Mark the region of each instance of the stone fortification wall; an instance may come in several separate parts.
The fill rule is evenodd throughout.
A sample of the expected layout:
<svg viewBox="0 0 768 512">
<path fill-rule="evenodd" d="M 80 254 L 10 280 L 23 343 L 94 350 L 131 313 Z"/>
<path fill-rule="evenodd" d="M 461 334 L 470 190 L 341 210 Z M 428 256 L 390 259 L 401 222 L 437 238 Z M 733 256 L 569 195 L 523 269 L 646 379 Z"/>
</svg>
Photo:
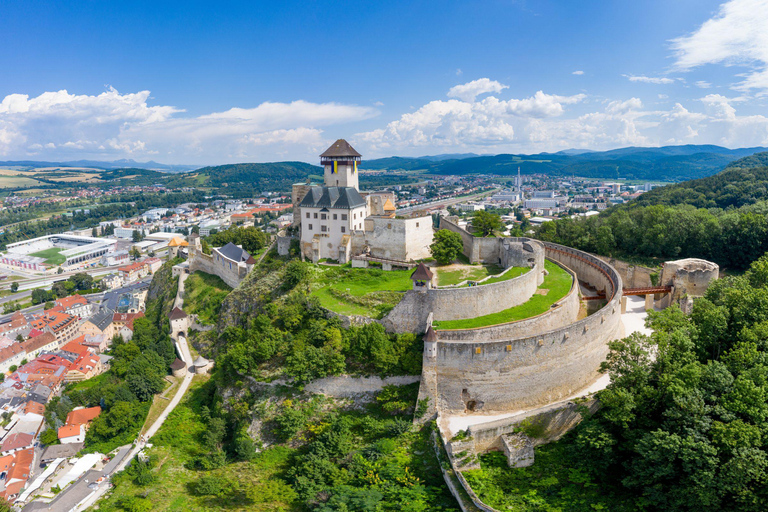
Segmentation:
<svg viewBox="0 0 768 512">
<path fill-rule="evenodd" d="M 622 279 L 623 286 L 626 288 L 645 288 L 654 286 L 651 279 L 651 275 L 657 273 L 654 269 L 638 265 L 633 265 L 621 260 L 604 256 L 594 255 L 611 266 L 618 272 Z"/>
<path fill-rule="evenodd" d="M 601 310 L 584 319 L 553 330 L 501 340 L 490 341 L 494 327 L 475 330 L 465 339 L 442 340 L 443 333 L 439 330 L 434 362 L 437 383 L 437 410 L 454 414 L 470 410 L 488 413 L 505 412 L 540 406 L 564 399 L 587 387 L 599 377 L 597 370 L 608 352 L 607 343 L 622 336 L 620 303 L 621 295 L 621 279 L 617 272 L 604 262 L 587 253 L 545 242 L 538 242 L 546 247 L 548 259 L 558 262 L 575 271 L 580 280 L 586 281 L 599 290 L 606 290 L 609 301 Z M 489 330 L 488 336 L 483 335 L 485 330 Z"/>
<path fill-rule="evenodd" d="M 249 270 L 245 264 L 240 264 L 223 256 L 214 249 L 211 255 L 207 255 L 196 249 L 190 246 L 189 269 L 191 273 L 197 270 L 220 277 L 226 284 L 235 289 L 246 276 Z"/>
<path fill-rule="evenodd" d="M 544 247 L 531 241 L 526 246 L 522 243 L 510 244 L 507 252 L 520 251 L 523 256 L 517 259 L 526 261 L 534 259 L 533 268 L 520 276 L 504 281 L 491 284 L 460 288 L 432 289 L 425 291 L 408 291 L 400 302 L 382 321 L 387 330 L 398 333 L 407 332 L 423 332 L 427 329 L 426 320 L 428 315 L 433 312 L 435 321 L 467 319 L 495 313 L 522 304 L 532 297 L 543 278 Z M 500 247 L 502 239 L 493 239 Z"/>
<path fill-rule="evenodd" d="M 548 311 L 537 316 L 515 322 L 480 328 L 453 330 L 439 330 L 440 341 L 450 341 L 468 343 L 477 343 L 490 341 L 509 340 L 533 335 L 567 326 L 577 320 L 580 307 L 580 301 L 579 290 L 575 274 L 566 268 L 574 277 L 574 282 L 568 294 L 559 301 Z"/>
<path fill-rule="evenodd" d="M 696 297 L 703 296 L 712 280 L 718 279 L 719 275 L 719 266 L 715 263 L 700 259 L 690 258 L 665 262 L 660 279 L 660 286 L 670 286 L 674 287 L 673 299 L 677 300 L 683 295 L 687 295 Z"/>
<path fill-rule="evenodd" d="M 594 397 L 580 402 L 569 401 L 557 403 L 511 417 L 485 423 L 474 425 L 469 428 L 469 435 L 473 442 L 475 453 L 483 453 L 494 450 L 502 450 L 502 435 L 519 431 L 538 432 L 535 436 L 529 435 L 533 443 L 534 447 L 558 440 L 582 420 L 581 410 L 589 415 L 594 414 L 601 405 Z"/>
<path fill-rule="evenodd" d="M 432 242 L 433 237 L 432 220 L 430 216 L 405 219 L 382 217 L 369 217 L 365 219 L 365 231 L 364 236 L 365 244 L 370 250 L 370 254 L 375 257 L 407 261 L 423 259 L 431 257 L 429 246 Z M 359 246 L 359 242 L 353 244 L 353 250 Z"/>
<path fill-rule="evenodd" d="M 439 229 L 447 229 L 461 235 L 463 244 L 463 254 L 468 258 L 470 262 L 476 262 L 472 260 L 474 241 L 475 237 L 457 225 L 455 221 L 456 217 L 449 218 L 441 216 L 439 222 Z"/>
</svg>

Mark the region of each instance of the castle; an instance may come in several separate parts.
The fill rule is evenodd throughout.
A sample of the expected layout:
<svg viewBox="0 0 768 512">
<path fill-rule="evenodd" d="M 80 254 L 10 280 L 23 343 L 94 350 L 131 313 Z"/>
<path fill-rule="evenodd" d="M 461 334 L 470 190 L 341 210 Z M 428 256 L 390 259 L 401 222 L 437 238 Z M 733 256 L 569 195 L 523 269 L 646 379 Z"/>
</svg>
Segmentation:
<svg viewBox="0 0 768 512">
<path fill-rule="evenodd" d="M 324 259 L 336 260 L 340 263 L 346 263 L 357 257 L 371 257 L 406 262 L 430 257 L 429 247 L 433 239 L 432 220 L 430 216 L 403 218 L 396 217 L 395 197 L 393 192 L 360 192 L 358 166 L 362 157 L 345 139 L 339 139 L 319 156 L 324 170 L 324 182 L 322 186 L 309 183 L 293 184 L 292 199 L 294 210 L 294 226 L 300 230 L 300 244 L 302 256 L 314 262 Z"/>
</svg>

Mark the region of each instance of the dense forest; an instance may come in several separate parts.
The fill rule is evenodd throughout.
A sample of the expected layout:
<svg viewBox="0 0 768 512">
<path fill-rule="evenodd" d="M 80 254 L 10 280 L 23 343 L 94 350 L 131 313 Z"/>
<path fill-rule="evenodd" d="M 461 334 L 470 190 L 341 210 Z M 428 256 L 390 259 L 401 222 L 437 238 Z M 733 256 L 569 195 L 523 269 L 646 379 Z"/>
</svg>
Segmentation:
<svg viewBox="0 0 768 512">
<path fill-rule="evenodd" d="M 744 161 L 740 161 L 715 176 L 655 189 L 624 205 L 615 206 L 596 216 L 587 218 L 565 219 L 545 223 L 535 231 L 535 236 L 543 240 L 559 243 L 595 253 L 634 260 L 696 257 L 711 260 L 727 268 L 742 270 L 768 251 L 768 168 L 762 167 L 753 168 L 743 167 Z M 760 161 L 760 156 L 746 161 Z"/>
<path fill-rule="evenodd" d="M 412 170 L 421 169 L 433 174 L 454 175 L 477 174 L 490 174 L 509 175 L 517 173 L 518 166 L 523 174 L 547 174 L 555 176 L 574 176 L 613 179 L 622 178 L 667 181 L 679 181 L 712 175 L 737 158 L 748 156 L 766 148 L 747 148 L 734 150 L 712 145 L 689 145 L 655 148 L 638 148 L 632 147 L 602 152 L 567 152 L 518 155 L 505 154 L 490 156 L 471 156 L 464 158 L 449 158 L 438 160 L 425 157 L 419 158 L 393 157 L 364 161 L 360 166 L 367 169 Z"/>
</svg>

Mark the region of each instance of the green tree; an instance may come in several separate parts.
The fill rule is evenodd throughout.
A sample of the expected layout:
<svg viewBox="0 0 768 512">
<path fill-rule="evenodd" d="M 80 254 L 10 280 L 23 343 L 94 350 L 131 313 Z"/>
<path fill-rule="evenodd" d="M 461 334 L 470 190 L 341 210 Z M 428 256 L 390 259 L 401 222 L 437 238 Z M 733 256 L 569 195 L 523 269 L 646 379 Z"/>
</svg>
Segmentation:
<svg viewBox="0 0 768 512">
<path fill-rule="evenodd" d="M 19 286 L 18 282 L 15 281 L 11 283 L 10 288 L 10 289 L 12 293 L 16 293 L 18 291 L 19 287 Z"/>
<path fill-rule="evenodd" d="M 472 218 L 472 226 L 476 233 L 478 233 L 483 237 L 492 236 L 497 231 L 503 229 L 503 224 L 499 215 L 487 212 L 483 210 L 478 210 Z"/>
<path fill-rule="evenodd" d="M 437 262 L 441 265 L 446 265 L 453 262 L 463 250 L 463 242 L 460 234 L 451 231 L 446 229 L 440 229 L 434 235 L 433 242 L 430 246 L 430 252 Z"/>
<path fill-rule="evenodd" d="M 56 430 L 52 428 L 49 428 L 42 432 L 40 438 L 40 442 L 45 445 L 52 445 L 59 444 L 58 434 Z"/>
</svg>

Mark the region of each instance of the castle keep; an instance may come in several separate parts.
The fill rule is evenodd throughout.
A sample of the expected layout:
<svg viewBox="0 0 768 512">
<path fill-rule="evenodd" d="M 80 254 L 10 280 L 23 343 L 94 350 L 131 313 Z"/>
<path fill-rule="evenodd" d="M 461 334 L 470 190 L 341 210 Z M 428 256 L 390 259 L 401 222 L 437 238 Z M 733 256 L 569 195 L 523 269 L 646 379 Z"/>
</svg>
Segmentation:
<svg viewBox="0 0 768 512">
<path fill-rule="evenodd" d="M 301 253 L 304 257 L 314 262 L 327 258 L 346 264 L 356 257 L 372 257 L 407 262 L 430 257 L 429 249 L 433 236 L 431 217 L 398 218 L 395 213 L 395 197 L 393 192 L 360 192 L 358 166 L 362 157 L 345 139 L 339 139 L 319 156 L 325 172 L 323 186 L 306 183 L 293 184 L 292 199 L 294 210 L 294 225 L 299 228 Z"/>
</svg>

